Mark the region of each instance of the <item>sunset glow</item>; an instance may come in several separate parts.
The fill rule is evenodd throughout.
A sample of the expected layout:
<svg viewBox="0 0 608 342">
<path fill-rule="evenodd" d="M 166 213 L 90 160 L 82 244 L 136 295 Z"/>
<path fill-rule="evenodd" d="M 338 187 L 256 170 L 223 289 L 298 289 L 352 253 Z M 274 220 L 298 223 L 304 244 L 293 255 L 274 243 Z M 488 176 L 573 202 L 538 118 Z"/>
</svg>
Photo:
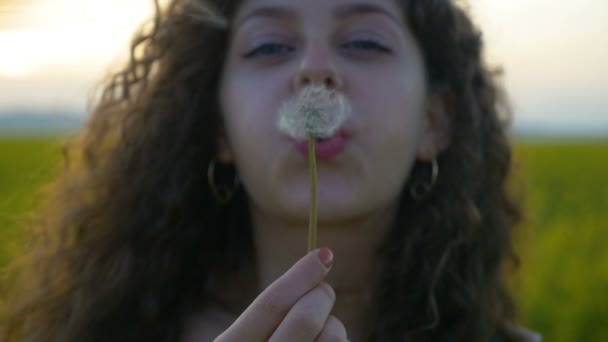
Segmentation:
<svg viewBox="0 0 608 342">
<path fill-rule="evenodd" d="M 108 63 L 125 49 L 131 34 L 140 23 L 151 14 L 150 0 L 111 0 L 97 1 L 75 0 L 40 0 L 38 1 L 13 1 L 11 6 L 6 5 L 4 12 L 12 25 L 0 27 L 0 44 L 3 52 L 0 56 L 0 77 L 23 77 L 37 73 L 43 73 L 53 68 L 70 66 L 74 68 L 74 72 L 92 72 L 93 68 L 99 68 Z"/>
<path fill-rule="evenodd" d="M 481 27 L 486 45 L 486 59 L 492 65 L 505 67 L 504 81 L 516 111 L 516 121 L 568 125 L 583 123 L 593 127 L 604 127 L 608 132 L 608 38 L 608 1 L 602 0 L 555 1 L 549 0 L 469 0 L 469 9 L 477 25 Z M 34 104 L 41 108 L 48 106 L 74 106 L 82 110 L 87 92 L 92 84 L 100 78 L 111 64 L 128 53 L 128 43 L 135 29 L 151 16 L 153 0 L 0 0 L 0 108 Z M 31 92 L 33 88 L 38 89 L 34 97 Z"/>
</svg>

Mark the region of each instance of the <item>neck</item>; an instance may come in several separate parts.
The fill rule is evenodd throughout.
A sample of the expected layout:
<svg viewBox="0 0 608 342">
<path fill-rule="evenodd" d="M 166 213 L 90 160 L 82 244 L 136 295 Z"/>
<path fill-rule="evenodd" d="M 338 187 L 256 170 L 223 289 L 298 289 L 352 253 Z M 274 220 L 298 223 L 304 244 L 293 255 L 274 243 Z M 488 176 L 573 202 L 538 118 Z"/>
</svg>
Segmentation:
<svg viewBox="0 0 608 342">
<path fill-rule="evenodd" d="M 332 313 L 344 323 L 351 341 L 363 340 L 367 333 L 372 294 L 377 272 L 376 247 L 393 221 L 396 208 L 387 208 L 366 217 L 344 223 L 327 223 L 319 222 L 318 247 L 329 247 L 334 253 L 335 257 L 333 267 L 326 280 L 335 290 L 336 300 Z M 257 274 L 257 294 L 284 273 L 292 265 L 306 253 L 308 222 L 292 223 L 266 215 L 252 208 L 252 212 Z"/>
</svg>

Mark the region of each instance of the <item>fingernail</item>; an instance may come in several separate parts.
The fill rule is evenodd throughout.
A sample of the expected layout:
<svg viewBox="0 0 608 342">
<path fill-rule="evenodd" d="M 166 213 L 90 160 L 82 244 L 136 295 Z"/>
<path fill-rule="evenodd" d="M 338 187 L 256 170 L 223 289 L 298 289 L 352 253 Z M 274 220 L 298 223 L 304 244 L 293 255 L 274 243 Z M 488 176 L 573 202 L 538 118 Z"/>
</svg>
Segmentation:
<svg viewBox="0 0 608 342">
<path fill-rule="evenodd" d="M 318 252 L 318 256 L 321 262 L 328 268 L 332 267 L 333 259 L 333 255 L 332 251 L 328 248 L 320 248 Z"/>
</svg>

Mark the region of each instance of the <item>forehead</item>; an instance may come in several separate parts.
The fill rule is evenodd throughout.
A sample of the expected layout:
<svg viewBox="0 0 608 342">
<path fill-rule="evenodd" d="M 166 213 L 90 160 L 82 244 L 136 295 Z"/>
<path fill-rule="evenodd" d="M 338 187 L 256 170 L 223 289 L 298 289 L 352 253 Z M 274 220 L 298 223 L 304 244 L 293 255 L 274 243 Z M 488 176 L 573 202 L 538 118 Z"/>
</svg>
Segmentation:
<svg viewBox="0 0 608 342">
<path fill-rule="evenodd" d="M 397 4 L 395 0 L 289 0 L 245 0 L 241 4 L 235 17 L 234 23 L 237 27 L 244 22 L 254 18 L 271 18 L 296 19 L 307 16 L 329 15 L 334 18 L 339 19 L 359 15 L 381 15 L 399 24 L 403 24 L 402 12 Z"/>
</svg>

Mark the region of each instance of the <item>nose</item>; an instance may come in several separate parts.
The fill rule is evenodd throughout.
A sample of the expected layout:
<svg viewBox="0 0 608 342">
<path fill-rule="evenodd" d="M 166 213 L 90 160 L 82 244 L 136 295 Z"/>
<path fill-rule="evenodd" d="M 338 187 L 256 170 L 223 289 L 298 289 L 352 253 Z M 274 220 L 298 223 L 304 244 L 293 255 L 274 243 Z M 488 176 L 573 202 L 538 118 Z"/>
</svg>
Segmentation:
<svg viewBox="0 0 608 342">
<path fill-rule="evenodd" d="M 322 84 L 329 88 L 337 90 L 343 88 L 343 83 L 338 73 L 334 60 L 332 59 L 331 50 L 319 42 L 308 45 L 304 52 L 296 74 L 294 80 L 294 88 L 297 90 L 311 84 Z"/>
</svg>

